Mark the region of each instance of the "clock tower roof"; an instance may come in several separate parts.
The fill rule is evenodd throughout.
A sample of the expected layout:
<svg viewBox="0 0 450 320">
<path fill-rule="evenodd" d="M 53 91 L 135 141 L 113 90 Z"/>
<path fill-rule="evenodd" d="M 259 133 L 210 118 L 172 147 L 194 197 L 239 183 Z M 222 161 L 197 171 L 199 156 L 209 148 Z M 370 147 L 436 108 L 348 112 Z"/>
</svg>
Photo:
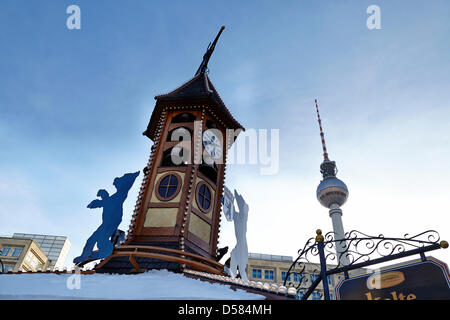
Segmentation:
<svg viewBox="0 0 450 320">
<path fill-rule="evenodd" d="M 147 128 L 143 134 L 153 140 L 155 136 L 157 123 L 162 111 L 165 106 L 197 106 L 201 105 L 210 106 L 219 116 L 225 125 L 226 128 L 233 129 L 244 129 L 242 125 L 233 117 L 223 101 L 206 73 L 202 72 L 197 74 L 192 78 L 174 90 L 168 93 L 155 96 L 156 105 Z"/>
<path fill-rule="evenodd" d="M 219 31 L 213 42 L 209 44 L 198 69 L 193 78 L 183 84 L 174 90 L 166 94 L 156 95 L 155 100 L 157 101 L 149 123 L 143 134 L 152 140 L 155 140 L 157 123 L 161 116 L 162 110 L 166 107 L 189 107 L 196 108 L 200 107 L 212 108 L 213 113 L 218 116 L 223 126 L 227 129 L 240 129 L 245 130 L 239 122 L 233 117 L 221 98 L 214 86 L 207 75 L 208 69 L 208 63 L 220 36 L 225 28 L 223 25 Z"/>
</svg>

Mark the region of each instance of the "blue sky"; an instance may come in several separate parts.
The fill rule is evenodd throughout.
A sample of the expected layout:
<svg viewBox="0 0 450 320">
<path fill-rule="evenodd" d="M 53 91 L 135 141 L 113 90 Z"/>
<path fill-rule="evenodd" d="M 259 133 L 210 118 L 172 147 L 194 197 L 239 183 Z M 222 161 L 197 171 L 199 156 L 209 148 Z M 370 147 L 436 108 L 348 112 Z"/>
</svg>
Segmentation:
<svg viewBox="0 0 450 320">
<path fill-rule="evenodd" d="M 260 176 L 258 166 L 230 165 L 227 171 L 226 184 L 242 193 L 249 204 L 248 239 L 249 251 L 293 255 L 318 228 L 331 231 L 331 219 L 315 198 L 315 189 L 320 180 L 319 167 L 322 155 L 313 99 L 318 97 L 330 158 L 337 161 L 339 176 L 350 188 L 350 197 L 343 209 L 344 228 L 394 236 L 436 229 L 445 240 L 450 238 L 448 205 L 450 172 L 445 161 L 449 159 L 450 77 L 450 3 L 446 1 L 349 1 L 184 1 L 30 1 L 14 0 L 0 4 L 0 155 L 0 233 L 28 232 L 67 235 L 73 244 L 67 264 L 80 253 L 85 240 L 100 223 L 101 212 L 86 209 L 100 187 L 114 192 L 113 177 L 144 168 L 152 142 L 141 135 L 147 124 L 154 106 L 154 95 L 170 91 L 193 76 L 207 46 L 222 25 L 227 26 L 210 61 L 210 78 L 235 117 L 247 128 L 280 129 L 280 171 L 274 176 Z M 73 3 L 81 7 L 81 30 L 68 30 L 66 8 Z M 374 3 L 381 8 L 381 30 L 368 30 L 366 8 Z M 127 228 L 140 183 L 139 177 L 126 202 L 122 230 Z M 222 221 L 221 245 L 233 246 L 235 242 L 232 225 Z M 449 262 L 449 253 L 442 250 L 436 256 Z"/>
</svg>

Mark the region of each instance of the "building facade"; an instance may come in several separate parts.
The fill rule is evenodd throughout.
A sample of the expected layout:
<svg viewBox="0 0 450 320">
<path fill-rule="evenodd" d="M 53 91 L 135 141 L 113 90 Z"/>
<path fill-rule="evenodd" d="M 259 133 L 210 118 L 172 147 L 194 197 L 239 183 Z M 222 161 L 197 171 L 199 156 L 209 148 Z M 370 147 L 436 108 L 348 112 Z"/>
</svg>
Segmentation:
<svg viewBox="0 0 450 320">
<path fill-rule="evenodd" d="M 0 258 L 2 262 L 4 272 L 16 272 L 21 271 L 25 272 L 30 271 L 45 271 L 49 266 L 49 260 L 45 253 L 36 242 L 30 239 L 16 239 L 8 237 L 0 237 L 0 247 L 2 247 L 0 254 Z"/>
<path fill-rule="evenodd" d="M 66 259 L 71 246 L 71 243 L 67 237 L 63 236 L 56 236 L 48 235 L 34 234 L 14 233 L 13 236 L 14 239 L 30 239 L 35 241 L 49 259 L 49 263 L 48 270 L 62 269 L 64 265 Z"/>
<path fill-rule="evenodd" d="M 282 285 L 293 262 L 293 257 L 289 256 L 275 255 L 255 253 L 249 253 L 247 269 L 247 275 L 249 280 L 252 281 L 266 283 L 274 283 L 278 285 Z M 302 284 L 298 290 L 297 298 L 301 299 L 311 285 L 319 275 L 320 271 L 320 263 L 305 263 L 305 268 L 302 274 L 291 272 L 287 280 L 287 284 L 296 287 L 300 284 L 301 279 L 303 278 Z M 331 299 L 335 300 L 334 291 L 335 287 L 344 276 L 343 274 L 337 274 L 328 277 L 328 284 Z M 323 300 L 323 289 L 322 282 L 320 282 L 316 289 L 311 295 L 309 299 L 312 300 Z M 364 271 L 364 269 L 359 269 L 357 270 L 352 270 L 352 273 Z M 330 265 L 329 268 L 336 267 Z"/>
</svg>

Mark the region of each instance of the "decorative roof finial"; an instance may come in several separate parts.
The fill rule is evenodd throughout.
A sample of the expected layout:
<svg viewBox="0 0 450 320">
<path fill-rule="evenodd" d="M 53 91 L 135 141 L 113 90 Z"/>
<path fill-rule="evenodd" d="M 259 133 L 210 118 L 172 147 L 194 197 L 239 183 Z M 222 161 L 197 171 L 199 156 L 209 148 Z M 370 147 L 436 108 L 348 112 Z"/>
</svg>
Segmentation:
<svg viewBox="0 0 450 320">
<path fill-rule="evenodd" d="M 204 54 L 202 62 L 197 71 L 195 75 L 196 77 L 198 74 L 202 74 L 206 72 L 208 63 L 211 56 L 214 50 L 216 44 L 221 34 L 225 28 L 225 26 L 222 26 L 219 31 L 215 39 L 212 44 L 210 42 L 209 45 L 208 45 L 206 53 Z"/>
</svg>

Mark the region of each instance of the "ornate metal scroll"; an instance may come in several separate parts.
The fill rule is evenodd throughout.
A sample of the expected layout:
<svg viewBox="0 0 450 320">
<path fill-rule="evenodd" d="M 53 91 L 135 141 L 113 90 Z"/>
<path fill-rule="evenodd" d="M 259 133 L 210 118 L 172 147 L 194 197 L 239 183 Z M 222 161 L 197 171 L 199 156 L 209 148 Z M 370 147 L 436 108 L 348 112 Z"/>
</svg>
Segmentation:
<svg viewBox="0 0 450 320">
<path fill-rule="evenodd" d="M 335 232 L 329 232 L 323 237 L 321 230 L 317 230 L 317 236 L 308 240 L 303 248 L 298 251 L 298 256 L 289 268 L 284 281 L 284 286 L 288 285 L 294 287 L 298 290 L 308 288 L 305 299 L 309 298 L 308 297 L 321 281 L 327 281 L 326 277 L 330 275 L 364 267 L 370 265 L 384 262 L 415 254 L 422 254 L 427 251 L 448 247 L 447 241 L 440 241 L 440 237 L 437 231 L 431 230 L 426 231 L 413 236 L 406 234 L 401 238 L 386 237 L 382 234 L 375 236 L 371 236 L 356 230 L 351 231 L 346 233 L 344 238 L 340 239 L 335 239 Z M 296 273 L 302 275 L 297 277 L 297 281 L 291 281 L 291 276 Z M 318 260 L 325 266 L 327 270 L 323 271 L 317 262 Z M 322 259 L 320 255 L 322 249 Z M 339 250 L 335 250 L 338 246 Z"/>
<path fill-rule="evenodd" d="M 440 236 L 435 230 L 429 230 L 413 236 L 406 234 L 401 238 L 386 237 L 382 234 L 375 236 L 371 236 L 356 230 L 345 233 L 345 239 L 335 239 L 335 232 L 328 232 L 324 237 L 324 246 L 325 256 L 327 264 L 336 265 L 330 269 L 336 269 L 342 267 L 349 267 L 360 263 L 364 263 L 379 258 L 392 256 L 396 254 L 404 253 L 410 250 L 423 248 L 430 245 L 439 244 Z M 336 248 L 336 244 L 342 245 L 344 251 L 337 253 Z M 344 265 L 341 261 L 345 261 L 343 257 L 347 258 L 348 264 Z"/>
<path fill-rule="evenodd" d="M 315 241 L 315 238 L 310 238 L 306 243 L 303 249 L 298 251 L 299 254 L 296 260 L 293 262 L 285 276 L 284 285 L 288 284 L 289 287 L 294 287 L 298 290 L 303 289 L 310 287 L 312 283 L 312 279 L 319 276 L 320 272 L 320 265 L 316 262 L 311 262 L 313 257 L 318 257 L 319 253 L 318 248 Z M 297 279 L 299 281 L 294 281 L 294 274 Z"/>
</svg>

